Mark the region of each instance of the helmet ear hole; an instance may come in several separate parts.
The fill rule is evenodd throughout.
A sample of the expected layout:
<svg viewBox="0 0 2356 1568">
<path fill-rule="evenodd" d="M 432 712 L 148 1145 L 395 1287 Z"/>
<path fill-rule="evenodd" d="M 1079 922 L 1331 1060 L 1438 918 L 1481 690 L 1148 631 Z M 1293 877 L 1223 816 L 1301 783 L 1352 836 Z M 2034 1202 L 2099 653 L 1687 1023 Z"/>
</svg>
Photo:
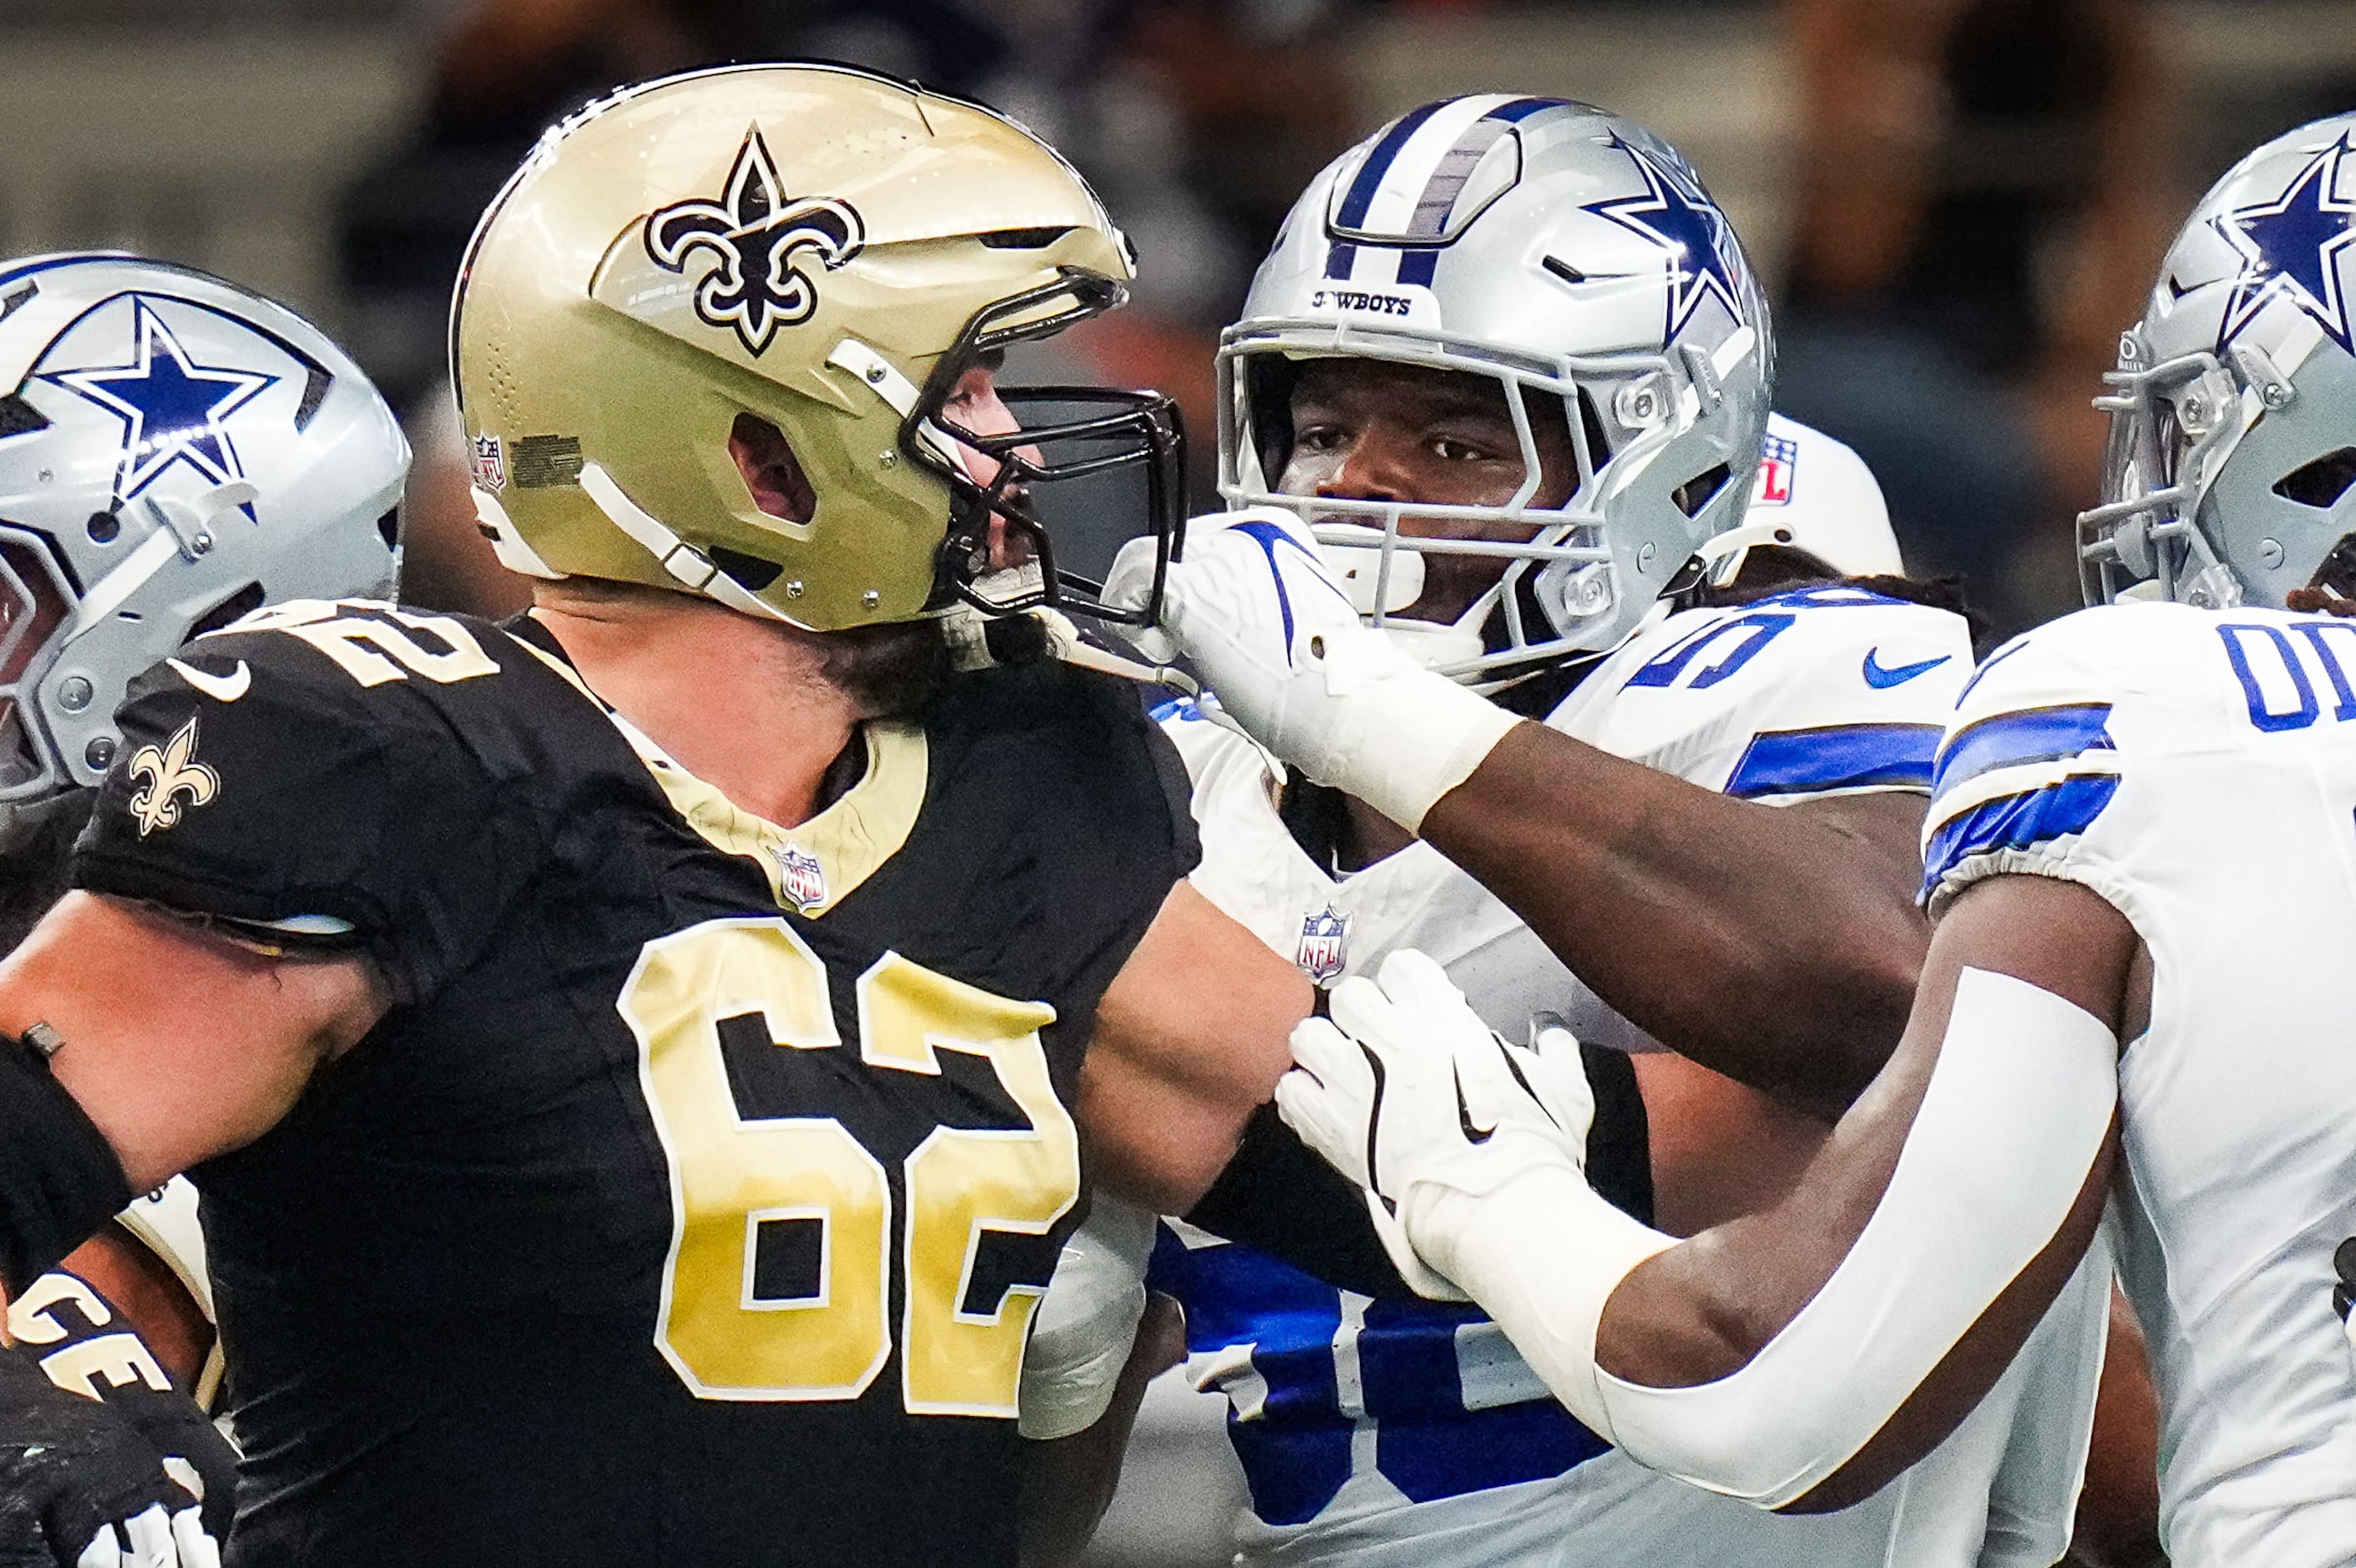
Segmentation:
<svg viewBox="0 0 2356 1568">
<path fill-rule="evenodd" d="M 265 596 L 262 585 L 256 582 L 248 584 L 221 600 L 191 625 L 187 634 L 189 640 L 223 628 L 262 606 Z"/>
<path fill-rule="evenodd" d="M 1675 504 L 1689 519 L 1697 516 L 1725 486 L 1730 478 L 1730 465 L 1721 462 L 1677 488 L 1673 494 Z"/>
<path fill-rule="evenodd" d="M 2324 510 L 2336 505 L 2356 481 L 2356 447 L 2345 447 L 2314 459 L 2289 473 L 2271 487 L 2276 494 L 2298 504 Z"/>
<path fill-rule="evenodd" d="M 766 514 L 797 524 L 808 524 L 815 514 L 817 500 L 813 487 L 786 436 L 775 424 L 746 412 L 735 417 L 729 440 L 730 452 L 757 509 Z"/>
</svg>

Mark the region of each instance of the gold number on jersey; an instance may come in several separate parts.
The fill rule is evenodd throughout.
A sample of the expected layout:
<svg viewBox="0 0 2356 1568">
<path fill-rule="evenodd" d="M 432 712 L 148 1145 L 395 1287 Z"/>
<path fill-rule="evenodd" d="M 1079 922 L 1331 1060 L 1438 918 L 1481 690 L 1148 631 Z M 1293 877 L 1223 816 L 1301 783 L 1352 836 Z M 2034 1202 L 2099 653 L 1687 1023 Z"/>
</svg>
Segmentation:
<svg viewBox="0 0 2356 1568">
<path fill-rule="evenodd" d="M 324 603 L 302 603 L 260 611 L 238 623 L 237 630 L 281 630 L 305 640 L 335 661 L 362 687 L 371 687 L 415 674 L 444 685 L 498 672 L 498 669 L 463 624 L 445 617 L 413 614 L 387 607 L 376 607 L 368 615 L 337 615 L 341 606 Z M 402 631 L 402 627 L 427 632 L 447 647 L 447 652 L 432 652 Z"/>
<path fill-rule="evenodd" d="M 862 1058 L 874 1066 L 937 1076 L 939 1049 L 972 1053 L 991 1061 L 1001 1083 L 1032 1124 L 1030 1131 L 957 1131 L 937 1127 L 904 1162 L 909 1208 L 904 1241 L 903 1389 L 905 1408 L 916 1414 L 1014 1415 L 1023 1352 L 1042 1288 L 1017 1285 L 979 1315 L 965 1311 L 971 1271 L 984 1230 L 1044 1234 L 1077 1197 L 1079 1175 L 1076 1128 L 1054 1090 L 1038 1030 L 1055 1017 L 1044 1004 L 1013 1003 L 930 972 L 895 954 L 886 954 L 857 983 Z"/>
<path fill-rule="evenodd" d="M 744 1119 L 729 1086 L 718 1021 L 757 1013 L 780 1049 L 839 1049 L 824 965 L 782 919 L 716 920 L 648 943 L 623 992 L 618 1009 L 640 1043 L 642 1079 L 672 1175 L 674 1235 L 658 1324 L 658 1347 L 699 1397 L 765 1400 L 846 1400 L 862 1393 L 888 1357 L 892 1340 L 886 1305 L 893 1208 L 884 1166 L 832 1117 Z M 870 1068 L 937 1076 L 943 1049 L 986 1058 L 1030 1128 L 991 1131 L 935 1129 L 904 1162 L 908 1216 L 901 1235 L 903 1402 L 911 1412 L 1014 1416 L 1023 1346 L 1041 1287 L 1017 1284 L 980 1312 L 967 1312 L 973 1267 L 989 1231 L 1044 1233 L 1078 1197 L 1076 1129 L 1054 1090 L 1038 1030 L 1055 1018 L 1052 1008 L 999 998 L 887 953 L 857 983 L 862 1061 Z M 781 1301 L 757 1293 L 754 1274 L 760 1225 L 781 1219 L 820 1223 L 819 1285 L 814 1295 Z"/>
</svg>

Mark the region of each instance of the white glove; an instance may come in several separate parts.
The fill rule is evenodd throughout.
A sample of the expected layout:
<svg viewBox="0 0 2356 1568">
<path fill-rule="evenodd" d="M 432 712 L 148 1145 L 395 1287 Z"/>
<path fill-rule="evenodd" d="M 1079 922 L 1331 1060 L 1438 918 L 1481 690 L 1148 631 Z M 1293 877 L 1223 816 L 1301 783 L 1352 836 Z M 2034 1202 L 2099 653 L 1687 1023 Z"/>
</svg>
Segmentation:
<svg viewBox="0 0 2356 1568">
<path fill-rule="evenodd" d="M 1481 1021 L 1434 960 L 1405 949 L 1386 958 L 1374 981 L 1354 976 L 1333 992 L 1332 1020 L 1305 1019 L 1290 1038 L 1297 1066 L 1280 1080 L 1275 1094 L 1280 1112 L 1302 1140 L 1366 1192 L 1373 1223 L 1403 1278 L 1421 1294 L 1444 1301 L 1467 1297 L 1416 1245 L 1419 1219 L 1440 1191 L 1483 1197 L 1535 1168 L 1564 1169 L 1583 1185 L 1585 1141 L 1595 1106 L 1574 1039 L 1561 1027 L 1544 1029 L 1527 1048 L 1508 1044 Z"/>
<path fill-rule="evenodd" d="M 1048 1442 L 1090 1428 L 1106 1413 L 1134 1343 L 1146 1302 L 1145 1277 L 1159 1223 L 1153 1215 L 1098 1192 L 1092 1197 L 1089 1217 L 1065 1243 L 1047 1292 L 1036 1310 L 1024 1356 L 1020 1391 L 1020 1430 L 1025 1438 Z"/>
<path fill-rule="evenodd" d="M 1413 832 L 1432 805 L 1468 777 L 1517 719 L 1451 681 L 1422 668 L 1383 634 L 1362 624 L 1347 592 L 1331 576 L 1305 522 L 1280 508 L 1258 508 L 1196 519 L 1189 523 L 1183 559 L 1170 564 L 1159 626 L 1125 632 L 1147 659 L 1162 664 L 1180 652 L 1189 659 L 1226 714 L 1271 752 L 1314 780 L 1352 793 Z M 1131 607 L 1144 604 L 1153 569 L 1153 542 L 1141 538 L 1123 546 L 1106 582 L 1106 602 Z"/>
</svg>

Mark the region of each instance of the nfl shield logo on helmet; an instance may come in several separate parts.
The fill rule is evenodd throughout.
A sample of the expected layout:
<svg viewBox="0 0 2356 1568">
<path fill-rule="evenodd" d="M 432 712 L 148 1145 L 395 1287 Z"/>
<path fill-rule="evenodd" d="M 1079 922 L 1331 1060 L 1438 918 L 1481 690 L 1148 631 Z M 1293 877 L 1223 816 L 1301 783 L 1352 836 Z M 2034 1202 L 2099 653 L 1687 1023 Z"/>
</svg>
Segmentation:
<svg viewBox="0 0 2356 1568">
<path fill-rule="evenodd" d="M 1296 958 L 1297 966 L 1314 982 L 1323 983 L 1339 976 L 1344 965 L 1346 950 L 1346 920 L 1331 908 L 1309 916 L 1304 921 Z"/>
<path fill-rule="evenodd" d="M 1764 440 L 1762 460 L 1751 504 L 1772 506 L 1788 505 L 1792 500 L 1799 450 L 1797 443 L 1785 437 L 1771 435 Z"/>
<path fill-rule="evenodd" d="M 474 438 L 471 464 L 474 478 L 479 488 L 494 492 L 503 491 L 508 482 L 508 470 L 502 439 L 497 435 L 484 435 Z"/>
<path fill-rule="evenodd" d="M 779 847 L 776 856 L 780 870 L 780 888 L 783 898 L 805 913 L 825 903 L 828 897 L 827 881 L 822 865 L 818 858 L 788 843 Z"/>
</svg>

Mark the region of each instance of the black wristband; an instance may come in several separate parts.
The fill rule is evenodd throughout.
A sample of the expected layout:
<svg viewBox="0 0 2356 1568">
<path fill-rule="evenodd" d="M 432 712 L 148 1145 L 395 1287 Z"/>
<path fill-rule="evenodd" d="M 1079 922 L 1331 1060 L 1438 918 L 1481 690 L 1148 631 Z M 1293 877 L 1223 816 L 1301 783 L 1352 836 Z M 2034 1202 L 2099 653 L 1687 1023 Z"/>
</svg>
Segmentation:
<svg viewBox="0 0 2356 1568">
<path fill-rule="evenodd" d="M 102 1226 L 135 1197 L 113 1149 L 75 1100 L 53 1078 L 43 1052 L 21 1039 L 0 1036 L 0 1284 L 14 1297 Z"/>
</svg>

